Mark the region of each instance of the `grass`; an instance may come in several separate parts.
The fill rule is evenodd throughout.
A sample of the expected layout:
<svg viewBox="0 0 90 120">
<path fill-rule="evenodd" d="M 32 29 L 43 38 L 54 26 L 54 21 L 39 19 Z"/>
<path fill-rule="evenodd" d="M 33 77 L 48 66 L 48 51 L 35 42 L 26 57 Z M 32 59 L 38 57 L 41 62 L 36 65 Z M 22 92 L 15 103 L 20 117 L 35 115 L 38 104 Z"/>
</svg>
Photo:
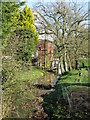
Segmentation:
<svg viewBox="0 0 90 120">
<path fill-rule="evenodd" d="M 88 58 L 82 58 L 84 59 L 79 59 L 78 62 L 79 67 L 83 68 L 82 62 L 83 64 L 84 62 L 84 68 L 88 66 L 90 67 L 90 59 Z M 73 61 L 72 64 L 72 66 L 75 66 L 75 61 Z"/>
<path fill-rule="evenodd" d="M 3 106 L 3 111 L 2 115 L 5 117 L 6 116 L 8 116 L 8 118 L 15 117 L 15 118 L 20 117 L 26 118 L 31 110 L 32 113 L 33 110 L 32 101 L 36 99 L 35 95 L 33 93 L 34 89 L 35 89 L 32 84 L 33 84 L 34 81 L 42 77 L 44 73 L 43 72 L 42 70 L 36 68 L 32 68 L 32 71 L 26 70 L 20 70 L 18 71 L 14 69 L 13 76 L 5 82 L 4 83 L 3 88 L 3 92 L 2 90 L 3 94 L 2 100 Z M 28 107 L 26 107 L 26 104 L 28 104 Z"/>
<path fill-rule="evenodd" d="M 88 83 L 89 82 L 88 79 L 88 71 L 84 68 L 82 69 L 81 70 L 81 76 L 79 78 L 78 71 L 79 70 L 75 70 L 64 73 L 62 77 L 61 75 L 59 82 L 57 83 L 61 83 L 59 84 L 64 83 L 75 83 L 75 82 L 82 83 Z M 78 79 L 80 79 L 80 81 L 78 82 Z"/>
<path fill-rule="evenodd" d="M 3 97 L 2 102 L 5 102 L 1 105 L 3 105 L 3 116 L 14 117 L 28 117 L 28 115 L 30 111 L 32 112 L 33 110 L 32 101 L 36 99 L 36 97 L 34 94 L 35 91 L 37 94 L 37 88 L 36 90 L 32 84 L 36 81 L 36 80 L 40 78 L 44 75 L 44 71 L 40 70 L 42 69 L 32 68 L 32 71 L 26 70 L 20 70 L 14 69 L 15 68 L 14 66 L 15 64 L 9 61 L 10 62 L 10 68 L 7 67 L 9 67 L 9 63 L 8 65 L 7 62 L 5 62 L 6 70 L 10 71 L 8 72 L 9 76 L 7 81 L 5 83 L 4 81 L 3 90 Z M 64 85 L 68 87 L 68 89 L 72 89 L 70 88 L 76 89 L 78 86 L 80 89 L 81 85 L 83 88 L 87 85 L 89 84 L 88 77 L 88 71 L 84 68 L 82 68 L 81 71 L 81 75 L 79 78 L 78 74 L 78 70 L 74 70 L 63 74 L 57 84 L 56 83 L 55 91 L 51 92 L 45 99 L 43 105 L 48 115 L 52 117 L 50 118 L 53 120 L 58 120 L 63 119 L 66 117 L 70 118 L 69 112 L 65 105 L 65 103 L 62 98 L 62 94 L 61 85 Z M 29 106 L 26 109 L 25 107 L 27 104 L 27 102 Z M 12 71 L 11 67 L 12 69 L 13 67 L 13 72 Z M 65 113 L 66 110 L 66 115 Z M 82 86 L 83 84 L 84 86 Z M 15 113 L 12 113 L 13 112 Z"/>
<path fill-rule="evenodd" d="M 87 86 L 85 87 L 89 86 L 90 82 L 89 84 L 88 75 L 88 71 L 84 68 L 82 68 L 81 71 L 81 75 L 79 78 L 78 71 L 79 70 L 76 70 L 70 71 L 66 73 L 62 76 L 61 76 L 59 81 L 58 81 L 57 85 L 65 85 L 69 87 L 71 86 L 72 88 L 77 87 Z"/>
<path fill-rule="evenodd" d="M 73 113 L 75 114 L 71 114 L 70 111 L 69 106 L 68 108 L 67 98 L 65 99 L 67 100 L 63 99 L 62 86 L 67 88 L 69 96 L 72 90 L 76 91 L 79 97 L 75 99 L 79 99 L 79 103 L 81 101 L 81 97 L 79 95 L 80 93 L 78 92 L 82 92 L 82 89 L 85 93 L 86 96 L 87 94 L 89 89 L 90 89 L 89 85 L 90 85 L 88 78 L 88 71 L 84 68 L 82 68 L 81 71 L 81 75 L 79 78 L 78 71 L 79 70 L 74 70 L 64 73 L 60 78 L 57 83 L 55 87 L 55 90 L 49 94 L 49 95 L 44 98 L 43 106 L 45 111 L 49 116 L 51 120 L 59 120 L 70 119 L 74 120 L 82 118 L 87 119 L 88 117 L 88 115 L 86 115 L 83 109 L 79 108 L 79 112 L 78 110 Z M 86 110 L 87 112 L 87 108 L 85 108 Z M 81 106 L 83 106 L 82 104 L 84 103 L 82 103 Z M 74 104 L 76 105 L 77 104 L 73 103 Z"/>
<path fill-rule="evenodd" d="M 16 79 L 21 80 L 35 81 L 37 79 L 43 76 L 44 72 L 40 69 L 34 67 L 33 69 L 32 67 L 32 71 L 26 70 L 22 70 L 19 72 L 17 72 L 15 73 Z"/>
<path fill-rule="evenodd" d="M 82 67 L 82 62 L 83 62 L 85 67 L 88 66 L 89 66 L 89 62 L 90 60 L 88 59 L 80 59 L 79 62 L 79 66 Z"/>
</svg>

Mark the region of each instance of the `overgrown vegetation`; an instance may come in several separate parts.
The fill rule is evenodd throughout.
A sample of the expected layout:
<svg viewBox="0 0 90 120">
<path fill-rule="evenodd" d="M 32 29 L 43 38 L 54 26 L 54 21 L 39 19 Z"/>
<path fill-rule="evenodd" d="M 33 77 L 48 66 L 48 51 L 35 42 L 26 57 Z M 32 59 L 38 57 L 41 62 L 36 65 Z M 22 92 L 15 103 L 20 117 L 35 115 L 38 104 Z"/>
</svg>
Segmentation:
<svg viewBox="0 0 90 120">
<path fill-rule="evenodd" d="M 33 85 L 32 85 L 34 80 L 39 78 L 44 75 L 42 70 L 32 68 L 31 64 L 31 60 L 32 54 L 35 49 L 36 44 L 38 40 L 38 35 L 35 30 L 34 24 L 34 20 L 33 15 L 31 11 L 31 9 L 26 6 L 25 7 L 21 12 L 20 10 L 21 6 L 23 6 L 25 2 L 1 2 L 2 6 L 2 118 L 26 118 L 29 116 L 30 110 L 31 112 L 33 110 L 32 106 L 32 102 L 35 98 L 34 94 L 33 93 Z"/>
<path fill-rule="evenodd" d="M 19 27 L 20 28 L 16 28 L 19 30 L 16 31 L 17 33 L 18 38 L 19 36 L 18 41 L 19 41 L 17 46 L 16 55 L 16 59 L 21 62 L 22 62 L 22 64 L 28 63 L 30 64 L 32 56 L 32 54 L 35 50 L 36 44 L 38 40 L 38 34 L 36 32 L 34 24 L 34 20 L 33 15 L 31 11 L 31 9 L 26 6 L 25 7 L 20 14 Z"/>
<path fill-rule="evenodd" d="M 36 99 L 35 97 L 33 83 L 34 83 L 36 79 L 41 78 L 39 77 L 43 76 L 43 71 L 40 70 L 36 68 L 32 68 L 32 71 L 27 70 L 29 69 L 23 70 L 19 68 L 20 66 L 16 64 L 17 63 L 13 60 L 3 60 L 3 65 L 2 65 L 4 72 L 3 70 L 2 86 L 3 84 L 2 89 L 2 117 L 5 118 L 26 118 L 28 117 L 30 112 L 33 112 L 33 109 L 32 104 L 35 99 Z"/>
</svg>

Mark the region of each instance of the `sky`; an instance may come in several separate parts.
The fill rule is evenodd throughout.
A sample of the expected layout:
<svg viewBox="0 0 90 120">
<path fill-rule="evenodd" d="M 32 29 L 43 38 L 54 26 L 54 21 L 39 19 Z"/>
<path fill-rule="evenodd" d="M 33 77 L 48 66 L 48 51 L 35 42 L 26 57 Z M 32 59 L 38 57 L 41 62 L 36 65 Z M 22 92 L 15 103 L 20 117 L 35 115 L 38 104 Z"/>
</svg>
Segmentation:
<svg viewBox="0 0 90 120">
<path fill-rule="evenodd" d="M 26 0 L 26 3 L 28 7 L 30 7 L 31 8 L 31 11 L 33 9 L 33 6 L 36 2 L 46 2 L 47 4 L 48 2 L 55 2 L 56 0 Z M 58 1 L 60 2 L 60 1 L 65 1 L 65 2 L 68 2 L 71 1 L 72 2 L 72 1 L 77 1 L 78 3 L 82 3 L 83 5 L 86 3 L 86 5 L 84 6 L 85 11 L 88 11 L 88 9 L 90 9 L 90 7 L 88 8 L 88 2 L 90 2 L 90 0 L 57 0 Z M 25 0 L 21 0 L 21 1 L 25 1 Z M 23 9 L 22 7 L 21 9 Z M 89 3 L 90 4 L 90 3 Z M 24 7 L 24 6 L 23 7 Z"/>
<path fill-rule="evenodd" d="M 26 3 L 28 7 L 30 7 L 32 9 L 34 4 L 37 2 L 55 2 L 56 0 L 26 0 Z M 76 2 L 81 2 L 85 3 L 88 2 L 86 3 L 90 2 L 90 0 L 77 0 L 78 1 Z M 67 2 L 72 1 L 76 1 L 76 0 L 58 0 L 59 1 L 63 1 Z M 88 8 L 88 3 L 87 5 L 87 10 Z M 21 0 L 21 1 L 25 1 L 25 0 Z"/>
</svg>

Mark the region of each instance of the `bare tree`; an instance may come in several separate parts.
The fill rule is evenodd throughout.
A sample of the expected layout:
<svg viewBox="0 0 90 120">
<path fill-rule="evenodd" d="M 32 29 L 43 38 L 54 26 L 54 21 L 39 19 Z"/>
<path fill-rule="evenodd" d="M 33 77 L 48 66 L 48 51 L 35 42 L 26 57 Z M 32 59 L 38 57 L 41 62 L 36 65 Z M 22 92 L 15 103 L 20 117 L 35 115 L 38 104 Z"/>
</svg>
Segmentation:
<svg viewBox="0 0 90 120">
<path fill-rule="evenodd" d="M 82 28 L 84 28 L 85 24 L 83 21 L 88 17 L 88 13 L 86 12 L 82 12 L 83 7 L 80 4 L 80 6 L 75 2 L 71 3 L 70 1 L 69 3 L 63 2 L 56 2 L 54 3 L 50 3 L 46 4 L 40 3 L 36 4 L 36 11 L 39 15 L 39 23 L 41 26 L 41 27 L 36 26 L 37 29 L 39 34 L 43 34 L 45 33 L 39 31 L 42 29 L 42 26 L 46 26 L 46 33 L 49 34 L 53 34 L 55 48 L 56 48 L 59 60 L 59 66 L 61 70 L 61 73 L 70 70 L 72 70 L 72 60 L 74 60 L 74 58 L 76 63 L 75 66 L 76 70 L 77 68 L 77 61 L 79 52 L 77 51 L 81 51 L 79 49 L 82 45 L 83 41 L 85 41 L 83 37 L 84 37 L 83 34 Z"/>
</svg>

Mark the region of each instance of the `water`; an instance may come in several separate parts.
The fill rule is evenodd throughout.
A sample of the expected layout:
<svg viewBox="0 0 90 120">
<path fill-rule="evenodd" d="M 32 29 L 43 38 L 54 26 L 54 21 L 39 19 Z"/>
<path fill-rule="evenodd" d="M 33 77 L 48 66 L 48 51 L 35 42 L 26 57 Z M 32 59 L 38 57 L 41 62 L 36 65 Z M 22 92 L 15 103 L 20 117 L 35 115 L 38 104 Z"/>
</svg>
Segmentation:
<svg viewBox="0 0 90 120">
<path fill-rule="evenodd" d="M 85 95 L 85 90 L 82 91 L 82 89 L 76 89 L 72 91 L 72 92 L 68 91 L 67 86 L 62 84 L 62 85 L 61 84 L 58 91 L 58 93 L 56 92 L 58 87 L 56 87 L 55 91 L 54 91 L 54 87 L 56 85 L 57 80 L 60 79 L 57 76 L 51 73 L 47 73 L 45 74 L 46 75 L 39 79 L 39 82 L 37 81 L 37 83 L 39 83 L 39 84 L 48 86 L 48 85 L 54 86 L 52 88 L 49 88 L 48 90 L 44 88 L 42 89 L 42 88 L 40 88 L 40 92 L 41 92 L 41 94 L 43 94 L 44 95 L 45 94 L 46 95 L 46 94 L 49 94 L 48 96 L 48 99 L 44 99 L 43 104 L 44 104 L 44 109 L 47 111 L 49 117 L 46 120 L 48 120 L 50 118 L 51 119 L 52 116 L 55 116 L 48 112 L 50 110 L 50 111 L 54 111 L 54 110 L 51 110 L 51 107 L 50 106 L 53 106 L 53 108 L 57 106 L 54 106 L 54 104 L 56 102 L 55 99 L 53 99 L 52 97 L 50 97 L 50 95 L 56 95 L 56 94 L 53 94 L 53 93 L 57 93 L 57 96 L 56 97 L 60 96 L 62 98 L 62 95 L 63 95 L 63 99 L 60 99 L 63 105 L 63 99 L 66 101 L 64 106 L 69 107 L 67 108 L 68 109 L 68 111 L 63 111 L 63 107 L 61 106 L 62 107 L 62 111 L 63 111 L 62 115 L 63 113 L 66 112 L 66 115 L 67 115 L 66 117 L 69 116 L 71 118 L 77 117 L 76 115 L 77 115 L 77 113 L 78 113 L 78 118 L 79 116 L 85 116 L 83 114 L 86 114 L 86 113 L 84 113 L 84 111 L 82 107 L 83 105 L 86 106 L 86 103 L 84 103 L 85 101 L 83 102 L 83 101 L 85 98 L 84 96 L 86 96 L 86 99 L 88 100 L 87 98 L 88 96 Z M 51 91 L 54 91 L 54 92 L 52 92 L 52 94 L 49 94 Z M 79 109 L 80 109 L 81 113 L 78 112 Z M 52 98 L 52 100 L 49 99 L 49 97 Z M 61 94 L 61 95 L 58 95 L 58 94 Z M 37 107 L 40 108 L 40 106 Z M 57 115 L 57 113 L 54 114 Z M 41 119 L 41 120 L 44 120 L 44 119 Z M 46 108 L 48 108 L 48 110 Z M 42 82 L 42 81 L 44 81 Z M 71 86 L 72 87 L 72 85 Z M 79 92 L 78 91 L 79 90 Z M 44 98 L 42 97 L 42 98 Z M 42 106 L 42 104 L 41 105 Z M 70 111 L 68 112 L 68 111 Z M 45 92 L 45 93 L 44 93 Z M 86 92 L 87 93 L 87 92 Z M 54 97 L 54 96 L 53 96 Z M 47 97 L 46 97 L 47 98 Z M 50 100 L 50 101 L 49 101 Z M 57 100 L 58 101 L 58 100 Z M 53 101 L 53 102 L 52 102 Z M 45 104 L 44 103 L 45 103 Z M 47 103 L 47 104 L 46 104 Z M 53 103 L 53 104 L 52 103 Z M 67 104 L 68 103 L 68 104 Z M 42 107 L 41 107 L 42 108 Z M 50 108 L 49 108 L 50 107 Z M 57 108 L 58 109 L 58 108 Z M 85 108 L 86 109 L 86 108 Z M 75 113 L 75 114 L 74 114 Z"/>
<path fill-rule="evenodd" d="M 45 89 L 45 87 L 49 87 L 48 88 L 49 91 L 51 89 L 55 86 L 57 79 L 56 80 L 56 75 L 52 73 L 46 72 L 43 77 L 40 78 L 35 81 L 35 85 L 39 85 L 37 86 L 43 85 L 40 87 Z M 49 88 L 50 88 L 50 89 L 49 89 Z"/>
<path fill-rule="evenodd" d="M 34 85 L 36 89 L 34 90 L 37 92 L 34 92 L 36 97 L 37 96 L 40 97 L 38 96 L 43 97 L 48 94 L 52 91 L 54 91 L 54 87 L 57 81 L 57 78 L 55 74 L 48 72 L 46 72 L 43 77 L 40 78 L 36 80 Z"/>
<path fill-rule="evenodd" d="M 43 119 L 48 120 L 48 116 L 44 111 L 43 106 L 42 108 L 43 98 L 44 97 L 52 91 L 54 90 L 54 86 L 55 86 L 57 80 L 56 75 L 52 73 L 46 72 L 43 77 L 39 78 L 41 79 L 36 80 L 34 85 L 36 89 L 36 92 L 34 92 L 37 97 L 38 97 L 37 104 L 36 103 L 34 110 L 35 108 L 35 111 L 33 115 L 34 117 L 34 119 L 39 120 L 43 120 L 41 119 L 45 120 Z"/>
</svg>

